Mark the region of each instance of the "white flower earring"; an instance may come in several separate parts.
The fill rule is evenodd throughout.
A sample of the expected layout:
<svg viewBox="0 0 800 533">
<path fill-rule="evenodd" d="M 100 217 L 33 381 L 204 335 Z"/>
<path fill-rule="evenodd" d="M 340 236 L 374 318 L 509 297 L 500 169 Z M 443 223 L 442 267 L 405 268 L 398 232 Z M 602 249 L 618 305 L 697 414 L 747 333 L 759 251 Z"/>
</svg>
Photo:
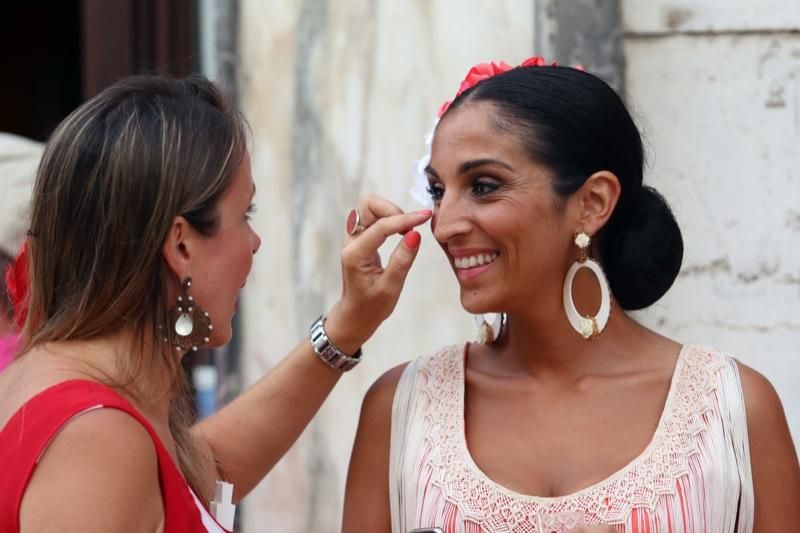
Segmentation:
<svg viewBox="0 0 800 533">
<path fill-rule="evenodd" d="M 508 316 L 504 313 L 487 313 L 473 315 L 478 327 L 478 331 L 477 342 L 481 344 L 491 344 L 497 340 L 502 334 L 505 328 Z"/>
<path fill-rule="evenodd" d="M 563 304 L 568 319 L 572 327 L 586 340 L 592 340 L 604 330 L 610 317 L 611 305 L 610 291 L 607 279 L 600 265 L 588 256 L 588 249 L 591 242 L 590 236 L 584 232 L 579 232 L 575 237 L 574 242 L 581 252 L 577 261 L 573 263 L 567 273 L 563 287 Z M 576 309 L 572 295 L 572 286 L 575 275 L 580 268 L 587 268 L 595 274 L 601 291 L 601 304 L 596 316 L 582 316 Z"/>
</svg>

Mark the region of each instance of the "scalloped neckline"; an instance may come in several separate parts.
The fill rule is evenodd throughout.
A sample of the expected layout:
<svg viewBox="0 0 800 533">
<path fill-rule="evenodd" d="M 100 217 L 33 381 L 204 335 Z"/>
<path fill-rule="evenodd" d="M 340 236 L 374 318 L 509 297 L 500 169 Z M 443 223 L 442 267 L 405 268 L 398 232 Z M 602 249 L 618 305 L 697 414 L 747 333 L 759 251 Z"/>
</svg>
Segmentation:
<svg viewBox="0 0 800 533">
<path fill-rule="evenodd" d="M 648 443 L 643 450 L 619 469 L 600 480 L 588 486 L 564 495 L 556 496 L 540 496 L 523 494 L 508 488 L 489 477 L 475 462 L 469 450 L 466 437 L 465 422 L 466 366 L 466 360 L 470 343 L 466 343 L 461 351 L 458 367 L 459 392 L 457 402 L 457 416 L 458 452 L 463 458 L 465 463 L 472 472 L 499 492 L 520 501 L 527 502 L 533 502 L 545 505 L 562 502 L 574 499 L 601 488 L 626 475 L 649 456 L 653 453 L 655 445 L 665 430 L 666 419 L 672 407 L 680 374 L 685 364 L 686 354 L 691 346 L 687 344 L 682 344 L 680 349 L 670 381 L 669 390 L 656 427 Z"/>
</svg>

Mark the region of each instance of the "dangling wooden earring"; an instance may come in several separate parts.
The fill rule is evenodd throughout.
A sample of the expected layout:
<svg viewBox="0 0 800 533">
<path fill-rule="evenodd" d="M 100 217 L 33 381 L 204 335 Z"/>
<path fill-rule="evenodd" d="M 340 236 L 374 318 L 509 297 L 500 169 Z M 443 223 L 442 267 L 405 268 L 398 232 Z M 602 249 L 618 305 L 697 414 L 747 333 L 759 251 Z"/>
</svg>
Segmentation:
<svg viewBox="0 0 800 533">
<path fill-rule="evenodd" d="M 182 290 L 175 305 L 167 311 L 168 323 L 172 329 L 173 345 L 175 352 L 181 352 L 196 351 L 200 347 L 209 342 L 213 326 L 210 321 L 209 314 L 198 305 L 188 293 L 192 282 L 191 277 L 186 277 L 181 284 Z"/>
<path fill-rule="evenodd" d="M 563 304 L 568 319 L 572 327 L 586 340 L 592 340 L 604 330 L 610 317 L 611 305 L 610 291 L 607 279 L 599 263 L 588 257 L 588 249 L 591 242 L 590 236 L 584 232 L 579 232 L 575 237 L 574 241 L 580 252 L 579 259 L 573 263 L 567 273 L 563 287 Z M 601 304 L 596 316 L 581 316 L 575 306 L 572 294 L 572 284 L 577 271 L 582 268 L 587 268 L 593 272 L 597 279 L 601 292 Z"/>
</svg>

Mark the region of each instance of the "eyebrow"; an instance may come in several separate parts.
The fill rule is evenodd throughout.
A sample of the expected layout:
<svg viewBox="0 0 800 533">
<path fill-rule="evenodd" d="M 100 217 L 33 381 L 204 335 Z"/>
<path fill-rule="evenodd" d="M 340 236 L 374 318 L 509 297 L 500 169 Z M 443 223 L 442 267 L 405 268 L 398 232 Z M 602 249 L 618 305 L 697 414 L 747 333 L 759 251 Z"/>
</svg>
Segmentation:
<svg viewBox="0 0 800 533">
<path fill-rule="evenodd" d="M 509 170 L 513 170 L 512 166 L 502 161 L 491 158 L 482 158 L 464 162 L 459 165 L 458 170 L 458 174 L 464 174 L 470 171 L 485 165 L 496 165 Z M 425 167 L 425 172 L 437 178 L 440 177 L 430 164 Z"/>
</svg>

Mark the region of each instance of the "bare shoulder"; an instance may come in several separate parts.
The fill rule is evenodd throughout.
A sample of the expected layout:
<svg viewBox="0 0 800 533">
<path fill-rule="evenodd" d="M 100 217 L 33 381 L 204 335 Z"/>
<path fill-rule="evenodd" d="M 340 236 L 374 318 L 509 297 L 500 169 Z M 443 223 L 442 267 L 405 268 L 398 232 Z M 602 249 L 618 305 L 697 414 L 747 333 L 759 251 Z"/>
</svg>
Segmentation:
<svg viewBox="0 0 800 533">
<path fill-rule="evenodd" d="M 770 427 L 777 428 L 782 425 L 786 427 L 786 419 L 780 399 L 774 387 L 764 375 L 735 359 L 739 372 L 748 420 L 748 425 L 757 427 L 763 430 Z"/>
<path fill-rule="evenodd" d="M 766 377 L 748 366 L 736 361 L 739 371 L 745 406 L 755 505 L 754 531 L 789 531 L 794 529 L 800 520 L 800 508 L 796 504 L 800 499 L 800 465 L 782 405 L 777 393 Z"/>
<path fill-rule="evenodd" d="M 154 444 L 147 430 L 137 421 L 124 412 L 114 409 L 97 409 L 78 416 L 64 427 L 51 442 L 39 462 L 24 495 L 20 511 L 21 530 L 36 531 L 64 530 L 103 531 L 122 531 L 155 530 L 164 518 L 158 479 L 158 463 Z"/>
<path fill-rule="evenodd" d="M 342 532 L 369 531 L 391 531 L 391 522 L 389 512 L 389 477 L 391 418 L 392 405 L 397 386 L 408 363 L 393 368 L 379 377 L 368 390 L 363 401 L 346 483 Z"/>
<path fill-rule="evenodd" d="M 362 417 L 368 412 L 375 412 L 376 415 L 383 414 L 385 415 L 387 411 L 391 411 L 391 407 L 397 387 L 404 371 L 410 363 L 403 363 L 387 371 L 378 378 L 370 387 L 365 395 L 362 407 Z"/>
</svg>

